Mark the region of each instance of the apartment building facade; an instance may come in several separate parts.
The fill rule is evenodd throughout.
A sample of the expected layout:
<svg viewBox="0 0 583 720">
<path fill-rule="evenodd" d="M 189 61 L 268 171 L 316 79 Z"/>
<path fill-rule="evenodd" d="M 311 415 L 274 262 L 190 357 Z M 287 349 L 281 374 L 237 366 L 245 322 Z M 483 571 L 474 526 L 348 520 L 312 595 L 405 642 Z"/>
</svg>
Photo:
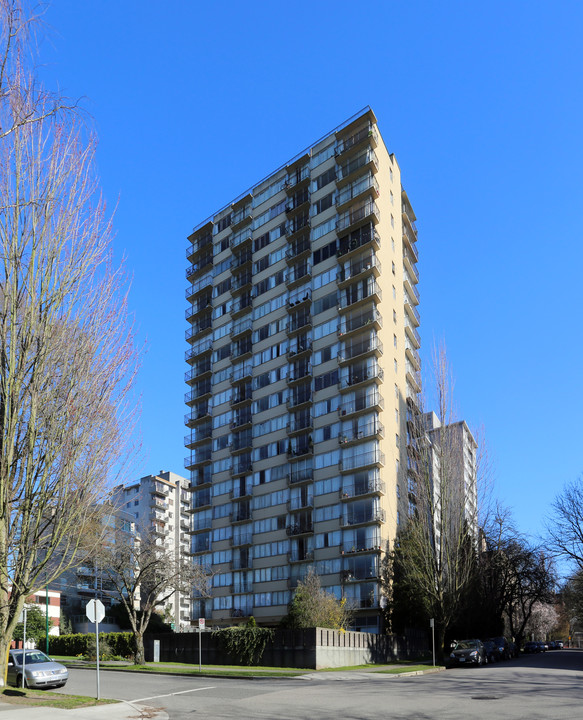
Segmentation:
<svg viewBox="0 0 583 720">
<path fill-rule="evenodd" d="M 372 109 L 366 108 L 195 228 L 189 238 L 187 280 L 187 406 L 186 467 L 190 472 L 192 511 L 190 528 L 192 561 L 213 568 L 213 598 L 195 598 L 192 618 L 205 617 L 217 625 L 253 615 L 260 624 L 276 623 L 284 616 L 295 585 L 313 565 L 326 589 L 356 606 L 358 630 L 380 631 L 382 598 L 380 579 L 381 558 L 408 511 L 407 472 L 407 412 L 416 407 L 420 387 L 418 285 L 415 215 L 402 185 L 399 165 L 384 145 Z"/>
<path fill-rule="evenodd" d="M 163 551 L 173 554 L 176 558 L 188 556 L 190 549 L 190 503 L 191 495 L 188 490 L 189 480 L 171 471 L 161 471 L 157 474 L 145 476 L 133 484 L 116 488 L 113 495 L 113 502 L 132 518 L 136 533 L 150 533 Z M 191 629 L 190 596 L 177 590 L 166 603 L 165 608 L 158 608 L 163 615 L 176 631 Z"/>
</svg>

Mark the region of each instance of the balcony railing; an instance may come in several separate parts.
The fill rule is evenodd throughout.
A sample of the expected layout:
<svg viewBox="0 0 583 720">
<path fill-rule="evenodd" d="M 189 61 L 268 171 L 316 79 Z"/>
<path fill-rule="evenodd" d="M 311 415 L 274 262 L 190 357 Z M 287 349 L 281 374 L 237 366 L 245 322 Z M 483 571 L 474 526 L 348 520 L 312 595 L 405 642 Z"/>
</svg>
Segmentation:
<svg viewBox="0 0 583 720">
<path fill-rule="evenodd" d="M 373 353 L 378 356 L 382 355 L 383 351 L 383 347 L 378 337 L 374 336 L 366 340 L 354 343 L 344 343 L 338 355 L 338 361 L 340 363 L 349 361 L 361 356 Z"/>
<path fill-rule="evenodd" d="M 207 276 L 202 278 L 195 283 L 191 284 L 189 288 L 186 291 L 186 298 L 188 299 L 192 297 L 205 288 L 212 286 L 213 279 L 211 274 Z"/>
<path fill-rule="evenodd" d="M 366 151 L 352 158 L 346 163 L 338 167 L 337 174 L 338 180 L 344 180 L 357 171 L 368 166 L 369 166 L 372 172 L 376 173 L 378 170 L 378 159 L 375 152 L 371 149 L 367 149 Z"/>
<path fill-rule="evenodd" d="M 341 518 L 341 526 L 351 526 L 372 523 L 380 523 L 385 522 L 386 516 L 384 510 L 379 509 L 375 510 L 371 510 L 359 512 L 355 512 L 347 513 Z M 350 508 L 352 506 L 349 505 L 344 507 Z"/>
<path fill-rule="evenodd" d="M 338 306 L 339 310 L 343 310 L 354 305 L 370 298 L 376 302 L 380 302 L 382 298 L 382 293 L 380 287 L 376 281 L 367 284 L 363 287 L 361 286 L 351 291 L 351 286 L 340 293 L 339 303 Z"/>
<path fill-rule="evenodd" d="M 338 384 L 341 389 L 345 389 L 371 380 L 382 381 L 384 377 L 384 373 L 383 369 L 377 366 L 368 368 L 362 370 L 354 371 L 345 377 L 341 378 Z"/>
<path fill-rule="evenodd" d="M 336 203 L 339 206 L 343 205 L 355 199 L 364 193 L 370 192 L 373 196 L 378 197 L 379 193 L 379 185 L 376 179 L 373 175 L 366 175 L 365 177 L 357 180 L 353 183 L 349 185 L 339 192 Z"/>
<path fill-rule="evenodd" d="M 246 533 L 241 533 L 233 536 L 230 540 L 230 545 L 233 547 L 247 546 L 252 544 L 252 538 L 253 536 L 251 531 Z"/>
<path fill-rule="evenodd" d="M 312 319 L 310 313 L 306 313 L 299 316 L 292 316 L 288 325 L 287 330 L 288 335 L 295 332 L 299 331 L 303 328 L 307 328 L 311 327 L 312 323 Z"/>
<path fill-rule="evenodd" d="M 378 437 L 380 438 L 384 436 L 384 426 L 378 421 L 374 421 L 357 427 L 344 430 L 338 435 L 338 441 L 341 445 L 349 443 L 354 441 L 368 439 L 372 437 Z"/>
<path fill-rule="evenodd" d="M 286 278 L 286 285 L 289 287 L 294 285 L 299 282 L 306 281 L 311 278 L 311 263 L 305 262 L 300 265 L 295 266 L 290 269 Z"/>
<path fill-rule="evenodd" d="M 288 474 L 287 478 L 290 485 L 298 484 L 304 482 L 313 481 L 313 468 L 303 468 L 298 470 L 291 470 Z"/>
<path fill-rule="evenodd" d="M 360 258 L 354 262 L 347 268 L 342 268 L 337 276 L 337 283 L 340 284 L 344 283 L 364 273 L 373 272 L 377 278 L 381 271 L 381 263 L 373 252 L 371 254 L 364 258 Z"/>
<path fill-rule="evenodd" d="M 348 471 L 369 466 L 384 466 L 385 462 L 385 458 L 384 453 L 377 451 L 370 451 L 368 452 L 342 458 L 339 463 L 339 467 L 341 471 Z"/>
<path fill-rule="evenodd" d="M 246 318 L 233 324 L 230 334 L 232 338 L 247 332 L 251 331 L 253 323 L 251 318 Z"/>
<path fill-rule="evenodd" d="M 369 217 L 374 224 L 377 224 L 380 219 L 380 213 L 375 201 L 369 201 L 359 207 L 351 208 L 340 216 L 337 221 L 336 227 L 338 232 L 347 230 L 357 223 L 361 223 Z"/>
<path fill-rule="evenodd" d="M 339 142 L 336 149 L 336 155 L 339 155 L 350 150 L 366 140 L 371 143 L 373 147 L 377 145 L 378 141 L 378 133 L 375 126 L 369 124 Z"/>
<path fill-rule="evenodd" d="M 372 409 L 382 410 L 384 407 L 384 399 L 378 391 L 373 393 L 368 393 L 363 397 L 341 403 L 338 409 L 338 415 L 342 417 L 356 413 Z"/>
<path fill-rule="evenodd" d="M 385 493 L 385 483 L 378 479 L 346 485 L 340 489 L 339 494 L 340 498 L 346 500 L 358 497 L 376 494 L 380 495 Z"/>
<path fill-rule="evenodd" d="M 307 403 L 311 402 L 312 398 L 311 391 L 307 391 L 300 393 L 292 393 L 288 399 L 287 404 L 288 409 Z"/>
<path fill-rule="evenodd" d="M 286 532 L 288 536 L 295 536 L 309 534 L 313 533 L 313 524 L 309 521 L 304 521 L 306 522 L 294 523 L 291 524 L 286 527 Z"/>
</svg>

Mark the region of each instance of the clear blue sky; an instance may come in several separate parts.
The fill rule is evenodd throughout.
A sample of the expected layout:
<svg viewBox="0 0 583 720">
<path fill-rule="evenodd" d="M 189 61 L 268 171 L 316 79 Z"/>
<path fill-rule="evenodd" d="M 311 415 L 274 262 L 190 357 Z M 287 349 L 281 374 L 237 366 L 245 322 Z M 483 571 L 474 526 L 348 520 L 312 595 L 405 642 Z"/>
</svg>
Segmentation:
<svg viewBox="0 0 583 720">
<path fill-rule="evenodd" d="M 165 469 L 183 473 L 183 425 L 186 238 L 192 227 L 364 106 L 371 104 L 388 148 L 397 157 L 419 226 L 422 357 L 427 365 L 433 340 L 444 338 L 454 370 L 459 413 L 472 427 L 484 425 L 494 465 L 497 495 L 512 508 L 521 529 L 536 534 L 557 490 L 582 472 L 583 394 L 581 315 L 583 124 L 582 112 L 583 6 L 580 2 L 522 0 L 399 2 L 297 1 L 293 3 L 175 0 L 159 3 L 130 0 L 54 0 L 45 17 L 51 35 L 41 45 L 42 75 L 72 97 L 83 97 L 100 137 L 99 168 L 105 193 L 112 207 L 118 202 L 115 249 L 133 275 L 131 304 L 148 350 L 140 377 L 144 458 L 135 471 L 140 475 Z"/>
</svg>

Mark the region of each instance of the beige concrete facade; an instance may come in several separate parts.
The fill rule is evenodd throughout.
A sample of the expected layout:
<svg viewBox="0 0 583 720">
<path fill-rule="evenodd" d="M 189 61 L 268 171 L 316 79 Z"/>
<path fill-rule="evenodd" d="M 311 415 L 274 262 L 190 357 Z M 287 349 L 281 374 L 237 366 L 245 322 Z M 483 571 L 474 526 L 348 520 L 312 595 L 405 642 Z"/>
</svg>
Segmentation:
<svg viewBox="0 0 583 720">
<path fill-rule="evenodd" d="M 314 565 L 325 588 L 356 605 L 358 630 L 380 630 L 380 561 L 407 510 L 407 402 L 416 404 L 420 383 L 415 217 L 402 186 L 399 165 L 384 145 L 373 113 L 368 107 L 197 227 L 189 237 L 187 361 L 187 445 L 192 497 L 191 546 L 194 561 L 213 568 L 213 598 L 194 600 L 193 618 L 204 616 L 217 625 L 252 615 L 262 624 L 280 621 L 297 581 Z"/>
</svg>

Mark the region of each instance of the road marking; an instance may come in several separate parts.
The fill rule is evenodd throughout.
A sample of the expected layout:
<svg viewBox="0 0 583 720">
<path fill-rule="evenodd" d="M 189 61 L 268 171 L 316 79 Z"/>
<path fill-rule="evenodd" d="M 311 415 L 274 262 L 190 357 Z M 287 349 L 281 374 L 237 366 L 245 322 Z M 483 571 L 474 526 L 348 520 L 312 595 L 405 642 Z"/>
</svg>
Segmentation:
<svg viewBox="0 0 583 720">
<path fill-rule="evenodd" d="M 132 700 L 126 702 L 135 703 L 144 702 L 161 698 L 201 691 L 202 690 L 213 689 L 217 686 L 209 686 L 205 687 L 181 691 L 154 696 L 137 699 Z"/>
</svg>

